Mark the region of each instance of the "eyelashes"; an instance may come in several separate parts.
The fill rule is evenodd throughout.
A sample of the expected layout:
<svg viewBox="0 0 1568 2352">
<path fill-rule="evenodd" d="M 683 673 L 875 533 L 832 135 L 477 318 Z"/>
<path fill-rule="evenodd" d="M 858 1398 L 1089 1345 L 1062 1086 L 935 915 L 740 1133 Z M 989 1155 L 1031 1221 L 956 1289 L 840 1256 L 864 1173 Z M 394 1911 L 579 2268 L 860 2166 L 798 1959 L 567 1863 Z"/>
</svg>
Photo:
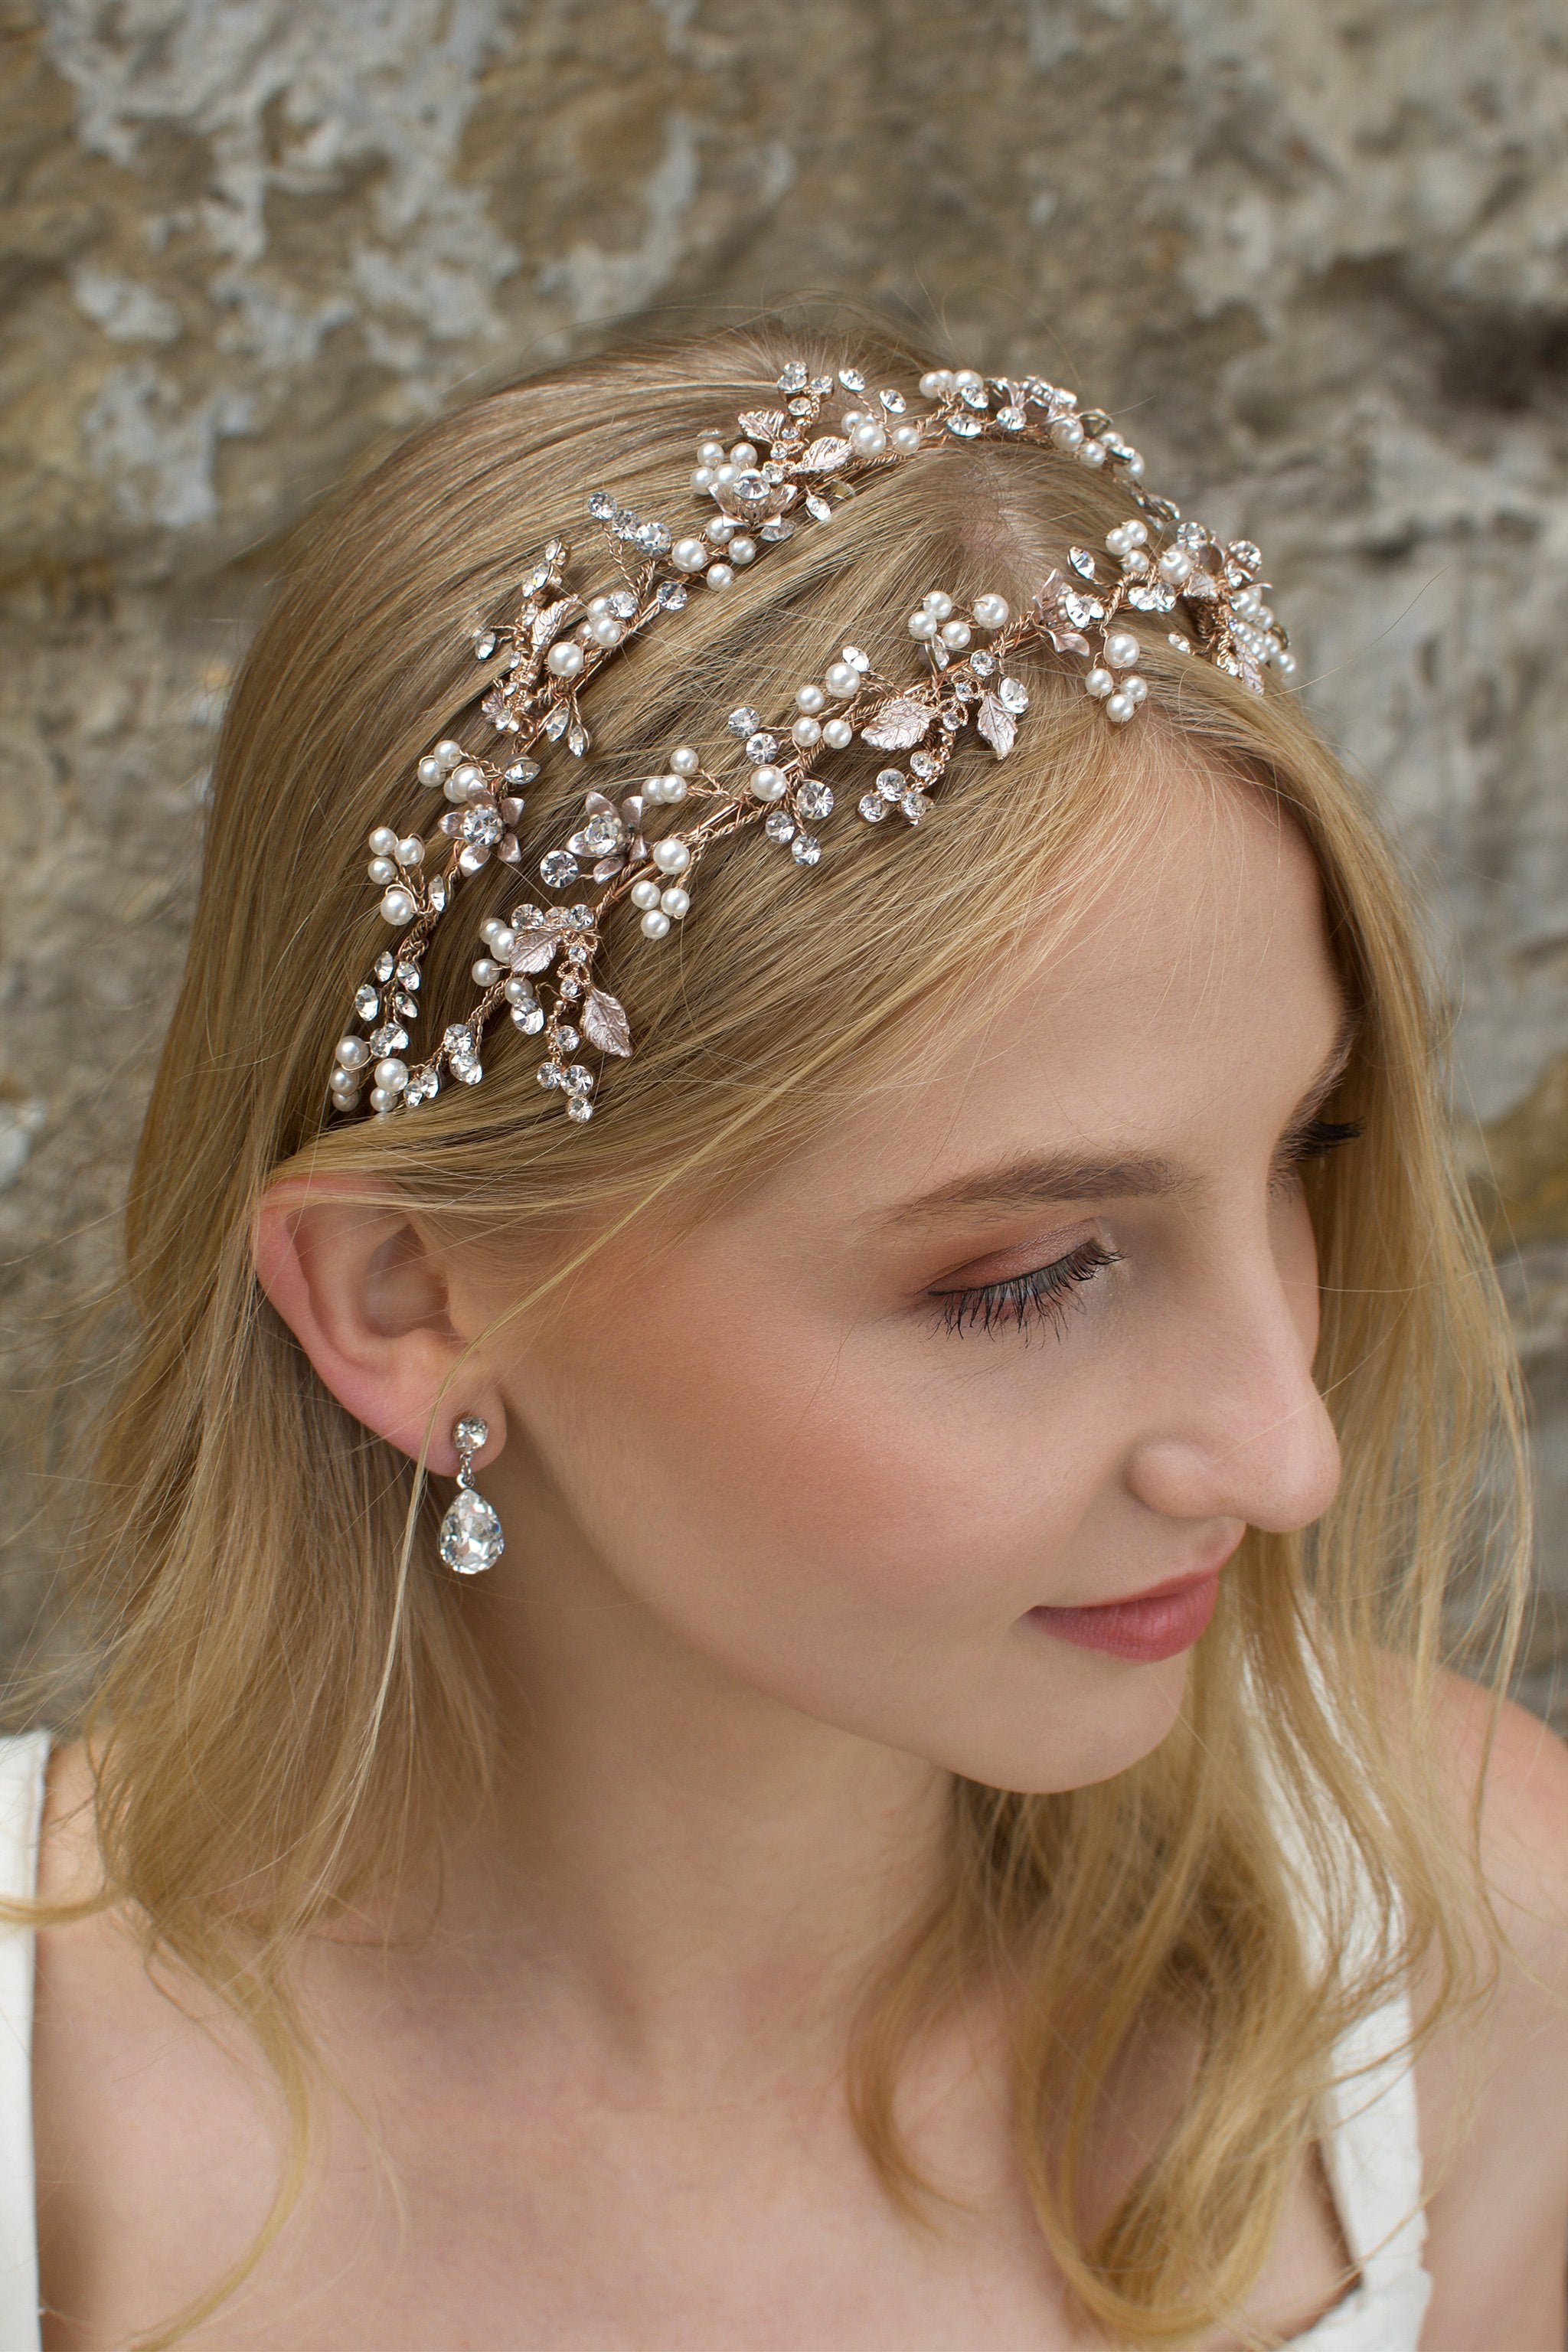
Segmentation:
<svg viewBox="0 0 1568 2352">
<path fill-rule="evenodd" d="M 1064 1331 L 1080 1289 L 1104 1269 L 1120 1262 L 1121 1254 L 1098 1239 L 1090 1239 L 1048 1265 L 997 1283 L 973 1289 L 931 1294 L 940 1303 L 940 1328 L 952 1331 L 1008 1328 L 1027 1329 L 1035 1324 L 1048 1323 L 1059 1333 Z"/>
<path fill-rule="evenodd" d="M 939 1328 L 954 1332 L 1011 1328 L 1024 1330 L 1047 1323 L 1061 1337 L 1086 1286 L 1106 1269 L 1121 1262 L 1121 1254 L 1096 1237 L 1083 1243 L 1056 1261 L 1018 1276 L 975 1288 L 929 1294 L 939 1307 Z M 1362 1126 L 1355 1121 L 1334 1122 L 1315 1118 L 1303 1121 L 1282 1139 L 1276 1165 L 1275 1183 L 1289 1180 L 1295 1168 L 1303 1161 L 1324 1157 L 1363 1135 Z"/>
</svg>

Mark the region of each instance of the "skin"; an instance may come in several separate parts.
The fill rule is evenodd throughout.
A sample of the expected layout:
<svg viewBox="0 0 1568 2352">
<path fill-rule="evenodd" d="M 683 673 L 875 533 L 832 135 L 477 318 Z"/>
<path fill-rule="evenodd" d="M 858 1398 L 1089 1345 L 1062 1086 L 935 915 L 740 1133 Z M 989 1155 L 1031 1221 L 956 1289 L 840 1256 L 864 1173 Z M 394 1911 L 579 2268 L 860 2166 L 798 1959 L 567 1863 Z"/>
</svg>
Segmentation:
<svg viewBox="0 0 1568 2352">
<path fill-rule="evenodd" d="M 847 2352 L 1055 2352 L 1079 2344 L 1009 2158 L 997 2016 L 982 1990 L 910 2068 L 902 2115 L 919 2160 L 970 2206 L 927 2237 L 891 2212 L 844 2116 L 838 2064 L 868 1958 L 936 1879 L 949 1774 L 1026 1791 L 1078 1787 L 1121 1771 L 1164 1738 L 1180 1706 L 1187 1659 L 1140 1664 L 1066 1644 L 1028 1612 L 1115 1600 L 1228 1559 L 1247 1525 L 1293 1529 L 1323 1512 L 1339 1477 L 1333 1433 L 1310 1375 L 1318 1307 L 1312 1232 L 1283 1140 L 1332 1087 L 1343 1017 L 1306 846 L 1256 800 L 1175 766 L 1150 796 L 1149 840 L 1097 911 L 976 1034 L 954 1030 L 697 1233 L 640 1232 L 597 1260 L 560 1314 L 491 1336 L 497 1264 L 441 1247 L 402 1213 L 280 1186 L 258 1228 L 260 1278 L 329 1387 L 366 1425 L 416 1454 L 442 1382 L 491 1426 L 477 1477 L 508 1530 L 505 1561 L 468 1591 L 506 1734 L 496 1804 L 446 1860 L 439 1914 L 411 1901 L 389 1950 L 366 1924 L 308 1955 L 302 1990 L 333 2063 L 384 2139 L 384 2170 L 342 2105 L 332 2106 L 312 2193 L 279 2247 L 196 2345 L 703 2352 L 830 2346 Z M 260 2068 L 222 2018 L 155 1988 L 112 1917 L 41 1938 L 36 2074 L 50 2352 L 119 2347 L 239 2255 L 268 2206 L 279 2138 Z M 1487 1864 L 1516 1948 L 1490 2007 L 1443 2029 L 1418 2064 L 1424 2138 L 1435 2168 L 1427 2352 L 1548 2352 L 1562 2343 L 1567 2150 L 1568 1759 L 1539 1724 L 1510 1712 L 1489 1771 Z M 1340 2294 L 1345 2253 L 1315 2163 L 1304 2162 L 1248 2319 L 1288 2336 Z M 1072 1288 L 1062 1324 L 946 1329 L 937 1297 L 1021 1275 L 1097 1242 L 1118 1259 Z M 1110 2200 L 1144 2157 L 1179 2093 L 1181 2048 L 1152 2039 L 1122 2072 L 1095 2192 Z M 51 1892 L 88 1876 L 79 1757 L 55 1765 L 44 1870 Z M 1483 1737 L 1480 1701 L 1459 1684 L 1449 1693 L 1457 1809 Z"/>
</svg>

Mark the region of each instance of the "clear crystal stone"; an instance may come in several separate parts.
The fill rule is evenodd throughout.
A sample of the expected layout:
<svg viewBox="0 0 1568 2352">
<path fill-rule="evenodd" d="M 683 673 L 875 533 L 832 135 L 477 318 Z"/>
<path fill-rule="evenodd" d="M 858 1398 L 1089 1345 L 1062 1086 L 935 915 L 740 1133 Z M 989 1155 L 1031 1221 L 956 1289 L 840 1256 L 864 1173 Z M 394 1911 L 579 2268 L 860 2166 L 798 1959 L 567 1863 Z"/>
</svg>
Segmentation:
<svg viewBox="0 0 1568 2352">
<path fill-rule="evenodd" d="M 490 659 L 496 649 L 498 641 L 494 632 L 487 630 L 482 632 L 476 637 L 474 648 L 476 659 L 482 663 Z"/>
<path fill-rule="evenodd" d="M 796 863 L 803 866 L 813 866 L 819 861 L 821 854 L 821 845 L 815 836 L 805 833 L 799 833 L 791 844 L 792 855 Z"/>
<path fill-rule="evenodd" d="M 404 1023 L 417 1020 L 419 1007 L 416 999 L 407 994 L 398 994 L 395 1000 L 395 1010 Z"/>
<path fill-rule="evenodd" d="M 742 740 L 751 736 L 761 728 L 761 715 L 750 706 L 742 706 L 730 712 L 727 723 L 731 733 Z"/>
<path fill-rule="evenodd" d="M 483 1076 L 482 1066 L 477 1059 L 470 1059 L 459 1064 L 454 1064 L 453 1075 L 464 1084 L 473 1086 L 479 1083 Z"/>
<path fill-rule="evenodd" d="M 561 1051 L 569 1055 L 576 1050 L 581 1042 L 579 1034 L 575 1027 L 566 1022 L 558 1025 L 555 1034 L 557 1047 Z"/>
<path fill-rule="evenodd" d="M 794 535 L 795 523 L 786 517 L 777 516 L 771 519 L 762 524 L 758 536 L 765 542 L 774 543 L 785 541 Z"/>
<path fill-rule="evenodd" d="M 967 439 L 980 436 L 983 427 L 976 417 L 966 415 L 956 415 L 946 419 L 946 429 L 954 436 Z"/>
<path fill-rule="evenodd" d="M 921 792 L 911 791 L 904 795 L 900 806 L 903 814 L 911 825 L 917 825 L 931 810 L 932 803 L 929 796 Z"/>
<path fill-rule="evenodd" d="M 940 724 L 944 730 L 950 733 L 957 733 L 965 723 L 964 714 L 956 709 L 949 708 L 943 709 L 940 715 Z"/>
<path fill-rule="evenodd" d="M 638 607 L 637 596 L 629 590 L 623 588 L 612 592 L 608 599 L 610 611 L 615 616 L 623 620 L 632 619 L 636 616 Z"/>
<path fill-rule="evenodd" d="M 582 994 L 582 984 L 577 978 L 568 975 L 561 981 L 559 992 L 563 1000 L 574 1003 Z"/>
<path fill-rule="evenodd" d="M 840 368 L 837 372 L 837 383 L 845 389 L 857 394 L 864 393 L 867 383 L 862 373 L 856 368 Z"/>
<path fill-rule="evenodd" d="M 960 396 L 966 406 L 973 410 L 983 412 L 988 408 L 988 396 L 983 387 L 966 385 L 960 388 Z"/>
<path fill-rule="evenodd" d="M 793 838 L 795 829 L 794 820 L 781 805 L 771 811 L 764 823 L 764 829 L 769 838 L 779 843 L 788 843 Z"/>
<path fill-rule="evenodd" d="M 484 1448 L 489 1433 L 488 1424 L 480 1415 L 462 1415 L 453 1428 L 453 1442 L 458 1452 L 477 1453 Z"/>
<path fill-rule="evenodd" d="M 534 781 L 540 772 L 539 762 L 528 758 L 521 758 L 510 764 L 504 772 L 503 780 L 509 786 L 521 787 Z"/>
<path fill-rule="evenodd" d="M 868 793 L 860 799 L 858 805 L 859 814 L 868 823 L 877 823 L 881 821 L 889 814 L 890 803 L 879 793 Z"/>
<path fill-rule="evenodd" d="M 540 870 L 541 877 L 550 888 L 562 888 L 579 878 L 580 869 L 575 859 L 567 852 L 559 849 L 548 852 L 541 861 Z"/>
<path fill-rule="evenodd" d="M 996 690 L 997 698 L 1006 710 L 1015 715 L 1020 714 L 1027 709 L 1029 698 L 1026 688 L 1021 681 L 1004 676 L 999 681 Z"/>
<path fill-rule="evenodd" d="M 442 1521 L 438 1539 L 440 1554 L 447 1566 L 458 1574 L 476 1574 L 492 1567 L 504 1551 L 504 1537 L 496 1510 L 483 1496 L 471 1489 L 459 1488 Z"/>
<path fill-rule="evenodd" d="M 541 1087 L 549 1090 L 558 1088 L 561 1084 L 563 1073 L 561 1066 L 553 1061 L 547 1060 L 541 1063 L 536 1073 L 537 1082 Z"/>
<path fill-rule="evenodd" d="M 833 511 L 830 502 L 819 493 L 807 492 L 805 502 L 808 512 L 815 520 L 823 521 L 830 520 Z"/>
<path fill-rule="evenodd" d="M 1096 560 L 1092 552 L 1081 547 L 1074 546 L 1069 551 L 1069 563 L 1079 575 L 1088 580 L 1093 580 L 1096 574 Z"/>
<path fill-rule="evenodd" d="M 605 491 L 596 490 L 590 494 L 587 502 L 587 509 L 592 519 L 600 521 L 611 521 L 616 515 L 616 504 L 613 497 Z"/>
<path fill-rule="evenodd" d="M 858 647 L 853 645 L 845 645 L 842 649 L 842 658 L 861 675 L 865 675 L 870 668 L 869 657 Z"/>
<path fill-rule="evenodd" d="M 825 782 L 812 778 L 798 788 L 795 797 L 797 809 L 802 815 L 814 820 L 823 819 L 831 814 L 835 798 L 832 789 Z"/>
<path fill-rule="evenodd" d="M 730 486 L 736 499 L 745 504 L 758 504 L 766 500 L 770 493 L 768 484 L 760 469 L 749 468 L 738 473 Z"/>
<path fill-rule="evenodd" d="M 437 876 L 429 882 L 427 895 L 429 908 L 437 912 L 444 910 L 447 901 L 447 885 L 444 877 Z"/>
<path fill-rule="evenodd" d="M 910 769 L 914 775 L 922 781 L 929 781 L 940 774 L 941 763 L 933 754 L 923 751 L 918 751 L 910 753 Z"/>
<path fill-rule="evenodd" d="M 1192 642 L 1179 632 L 1171 632 L 1168 635 L 1168 641 L 1173 649 L 1185 654 L 1191 654 L 1193 650 Z"/>
<path fill-rule="evenodd" d="M 525 902 L 515 908 L 510 919 L 512 929 L 531 928 L 537 927 L 544 920 L 543 909 L 531 902 Z"/>
<path fill-rule="evenodd" d="M 384 1024 L 373 1032 L 368 1041 L 372 1053 L 377 1056 L 400 1054 L 405 1049 L 409 1042 L 406 1031 L 395 1024 Z"/>
<path fill-rule="evenodd" d="M 480 805 L 465 811 L 460 818 L 459 835 L 466 843 L 492 847 L 499 842 L 504 828 L 499 811 L 492 807 Z"/>
<path fill-rule="evenodd" d="M 567 942 L 564 951 L 565 957 L 569 962 L 580 964 L 587 961 L 591 952 L 588 943 L 581 940 L 575 939 Z"/>
<path fill-rule="evenodd" d="M 747 758 L 756 765 L 773 761 L 779 748 L 776 737 L 765 730 L 760 730 L 748 736 L 744 746 Z"/>
<path fill-rule="evenodd" d="M 797 397 L 791 399 L 789 405 L 791 413 L 797 416 L 805 416 L 811 414 L 813 403 L 807 398 Z"/>
<path fill-rule="evenodd" d="M 631 541 L 641 553 L 655 555 L 667 553 L 671 544 L 671 535 L 668 528 L 655 520 L 637 524 L 629 535 Z"/>
<path fill-rule="evenodd" d="M 417 992 L 420 986 L 421 977 L 418 967 L 409 962 L 400 962 L 396 967 L 395 976 L 400 985 L 412 992 Z"/>
<path fill-rule="evenodd" d="M 585 930 L 592 928 L 593 919 L 593 909 L 585 902 L 575 902 L 564 910 L 566 924 L 574 930 Z"/>
<path fill-rule="evenodd" d="M 584 1097 L 574 1097 L 568 1098 L 565 1106 L 568 1117 L 580 1123 L 587 1121 L 593 1115 L 593 1106 L 590 1100 Z"/>
<path fill-rule="evenodd" d="M 626 828 L 617 815 L 597 814 L 589 819 L 584 829 L 584 838 L 588 849 L 598 856 L 621 848 L 626 841 Z"/>
<path fill-rule="evenodd" d="M 544 1025 L 545 1016 L 542 1007 L 536 1003 L 512 1007 L 510 1019 L 525 1035 L 538 1034 Z"/>
<path fill-rule="evenodd" d="M 395 960 L 390 952 L 384 952 L 377 960 L 374 969 L 376 979 L 384 982 L 392 978 L 395 968 Z"/>
<path fill-rule="evenodd" d="M 688 601 L 688 591 L 679 582 L 667 581 L 660 583 L 656 592 L 656 601 L 659 608 L 668 611 L 683 610 Z"/>
<path fill-rule="evenodd" d="M 372 985 L 366 984 L 358 989 L 354 1000 L 354 1009 L 357 1015 L 363 1020 L 374 1019 L 379 1009 L 379 998 L 377 991 Z"/>
<path fill-rule="evenodd" d="M 907 404 L 903 395 L 896 390 L 881 390 L 878 395 L 880 405 L 889 414 L 901 416 L 906 411 Z"/>
<path fill-rule="evenodd" d="M 565 1091 L 572 1096 L 582 1097 L 591 1094 L 595 1083 L 594 1075 L 584 1065 L 574 1064 L 567 1068 L 562 1082 Z"/>
<path fill-rule="evenodd" d="M 787 362 L 777 380 L 778 389 L 786 394 L 799 394 L 804 388 L 807 380 L 807 371 L 804 363 L 796 360 Z"/>
<path fill-rule="evenodd" d="M 901 771 L 894 768 L 888 768 L 879 772 L 875 780 L 878 793 L 886 803 L 900 800 L 907 787 L 907 779 Z"/>
<path fill-rule="evenodd" d="M 1010 404 L 998 409 L 995 421 L 1006 431 L 1016 432 L 1024 428 L 1026 418 L 1023 409 Z"/>
</svg>

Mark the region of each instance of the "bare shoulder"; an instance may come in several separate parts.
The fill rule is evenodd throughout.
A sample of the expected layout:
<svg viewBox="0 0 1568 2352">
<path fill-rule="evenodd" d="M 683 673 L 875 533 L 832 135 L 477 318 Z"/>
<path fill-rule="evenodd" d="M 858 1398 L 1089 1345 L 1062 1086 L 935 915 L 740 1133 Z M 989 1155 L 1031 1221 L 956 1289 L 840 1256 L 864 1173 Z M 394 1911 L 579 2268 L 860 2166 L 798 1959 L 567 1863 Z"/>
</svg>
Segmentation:
<svg viewBox="0 0 1568 2352">
<path fill-rule="evenodd" d="M 1429 2197 L 1429 2266 L 1436 2284 L 1423 2352 L 1471 2352 L 1478 2342 L 1505 2343 L 1521 2352 L 1560 2352 L 1564 2328 L 1564 2273 L 1568 2253 L 1568 1748 L 1535 1716 L 1510 1704 L 1494 1718 L 1490 1696 L 1455 1677 L 1443 1688 L 1441 1729 L 1451 1770 L 1456 1836 L 1468 1839 L 1471 1801 L 1479 1781 L 1482 1797 L 1480 1861 L 1500 1938 L 1496 1980 L 1486 1999 L 1455 2011 L 1436 2032 L 1415 2066 Z"/>
</svg>

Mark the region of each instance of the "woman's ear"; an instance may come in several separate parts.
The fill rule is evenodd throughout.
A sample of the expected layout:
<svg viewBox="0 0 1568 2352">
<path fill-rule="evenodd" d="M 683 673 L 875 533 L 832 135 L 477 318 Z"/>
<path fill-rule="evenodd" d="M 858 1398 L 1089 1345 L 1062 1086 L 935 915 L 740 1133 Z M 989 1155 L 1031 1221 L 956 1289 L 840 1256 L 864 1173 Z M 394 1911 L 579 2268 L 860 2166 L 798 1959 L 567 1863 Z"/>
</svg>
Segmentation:
<svg viewBox="0 0 1568 2352">
<path fill-rule="evenodd" d="M 428 1468 L 450 1475 L 458 1466 L 450 1427 L 462 1413 L 479 1413 L 492 1433 L 483 1455 L 492 1457 L 504 1441 L 505 1413 L 500 1393 L 482 1361 L 468 1358 L 468 1337 L 453 1327 L 447 1268 L 419 1223 L 395 1197 L 366 1201 L 363 1180 L 328 1177 L 282 1179 L 265 1194 L 255 1220 L 252 1247 L 258 1278 L 269 1302 L 298 1339 L 326 1388 L 363 1424 L 417 1460 L 429 1430 Z"/>
</svg>

